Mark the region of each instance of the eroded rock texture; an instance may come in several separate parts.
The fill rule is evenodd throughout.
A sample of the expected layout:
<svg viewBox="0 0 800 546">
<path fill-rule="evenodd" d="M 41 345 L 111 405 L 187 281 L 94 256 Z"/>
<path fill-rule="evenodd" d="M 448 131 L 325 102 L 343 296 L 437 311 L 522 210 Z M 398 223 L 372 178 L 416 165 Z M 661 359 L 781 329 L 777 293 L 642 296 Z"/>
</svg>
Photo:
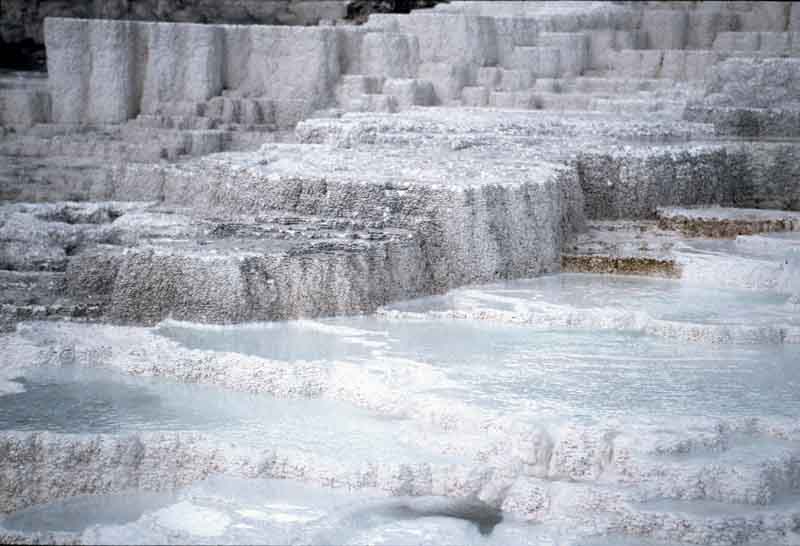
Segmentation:
<svg viewBox="0 0 800 546">
<path fill-rule="evenodd" d="M 239 0 L 220 2 L 213 0 L 78 0 L 66 2 L 58 0 L 42 0 L 34 2 L 26 0 L 4 0 L 0 10 L 0 50 L 3 54 L 0 68 L 20 70 L 44 69 L 46 56 L 43 24 L 46 17 L 59 17 L 199 23 L 213 23 L 277 25 L 316 25 L 321 20 L 336 20 L 344 17 L 347 12 L 347 2 L 334 0 Z"/>
<path fill-rule="evenodd" d="M 788 546 L 798 541 L 800 478 L 798 372 L 800 281 L 800 148 L 798 144 L 798 3 L 784 2 L 453 2 L 407 13 L 374 13 L 361 25 L 284 26 L 234 23 L 295 23 L 329 18 L 340 2 L 111 2 L 67 5 L 3 2 L 3 17 L 27 22 L 3 33 L 3 40 L 45 40 L 48 74 L 6 73 L 0 76 L 0 508 L 0 540 L 64 543 L 178 542 L 322 544 L 447 542 L 483 544 L 696 544 Z M 375 10 L 405 11 L 399 1 Z M 69 514 L 70 529 L 52 527 Z M 360 2 L 349 15 L 364 18 Z"/>
<path fill-rule="evenodd" d="M 794 134 L 794 5 L 730 4 L 454 2 L 406 14 L 374 14 L 365 25 L 309 28 L 50 18 L 44 24 L 50 70 L 47 79 L 11 75 L 2 80 L 0 115 L 11 133 L 0 145 L 5 157 L 3 196 L 14 201 L 146 201 L 154 204 L 136 211 L 116 208 L 100 236 L 91 222 L 51 215 L 40 230 L 14 227 L 48 215 L 33 204 L 28 212 L 8 209 L 2 255 L 8 271 L 64 274 L 66 315 L 91 314 L 106 307 L 114 321 L 153 323 L 168 316 L 218 322 L 366 312 L 395 299 L 439 292 L 468 283 L 524 277 L 558 269 L 564 244 L 590 220 L 655 219 L 659 207 L 709 205 L 797 209 L 796 143 L 720 141 L 732 129 L 719 120 L 733 112 L 780 118 L 782 135 Z M 9 317 L 51 316 L 24 306 L 7 312 Z M 766 125 L 758 134 L 778 134 Z M 91 300 L 91 310 L 74 305 Z"/>
</svg>

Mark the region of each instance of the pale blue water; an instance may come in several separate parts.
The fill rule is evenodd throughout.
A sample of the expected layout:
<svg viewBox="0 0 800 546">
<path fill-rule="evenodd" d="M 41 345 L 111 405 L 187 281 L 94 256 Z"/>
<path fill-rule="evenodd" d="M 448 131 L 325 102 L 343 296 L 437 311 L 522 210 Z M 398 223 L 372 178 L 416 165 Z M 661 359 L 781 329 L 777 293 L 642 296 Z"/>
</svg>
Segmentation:
<svg viewBox="0 0 800 546">
<path fill-rule="evenodd" d="M 362 330 L 363 341 L 381 340 L 383 346 L 367 347 L 350 342 L 337 355 L 335 360 L 359 363 L 374 374 L 389 376 L 400 359 L 415 361 L 440 372 L 449 380 L 446 385 L 424 382 L 408 387 L 420 393 L 434 393 L 491 409 L 528 412 L 542 416 L 568 416 L 587 420 L 647 411 L 654 416 L 687 415 L 727 416 L 772 414 L 784 416 L 800 416 L 800 345 L 718 345 L 682 342 L 639 334 L 613 331 L 545 330 L 482 321 L 441 319 L 395 320 L 370 317 L 324 320 L 323 324 Z M 226 350 L 236 346 L 248 354 L 277 359 L 293 353 L 284 344 L 297 333 L 283 335 L 301 327 L 290 323 L 260 329 L 254 326 L 202 330 L 202 344 L 193 343 L 201 335 L 189 326 L 169 326 L 159 332 L 191 348 Z M 329 334 L 310 333 L 300 349 L 306 358 L 326 360 L 330 345 Z"/>
<path fill-rule="evenodd" d="M 25 387 L 25 391 L 0 396 L 0 430 L 22 430 L 70 433 L 130 433 L 146 431 L 184 431 L 209 433 L 242 446 L 292 450 L 348 460 L 394 460 L 399 461 L 439 460 L 438 456 L 419 445 L 409 444 L 402 440 L 414 426 L 410 421 L 389 419 L 341 402 L 321 399 L 277 399 L 269 396 L 229 391 L 212 386 L 180 383 L 162 379 L 130 377 L 110 370 L 72 367 L 55 368 L 43 367 L 28 372 L 17 380 Z"/>
</svg>

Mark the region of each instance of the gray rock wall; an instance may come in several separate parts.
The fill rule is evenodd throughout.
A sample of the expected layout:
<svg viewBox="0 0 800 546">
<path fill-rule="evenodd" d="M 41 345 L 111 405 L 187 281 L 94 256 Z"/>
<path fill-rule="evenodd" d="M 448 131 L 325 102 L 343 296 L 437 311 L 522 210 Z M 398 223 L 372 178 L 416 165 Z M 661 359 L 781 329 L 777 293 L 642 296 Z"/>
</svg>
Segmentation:
<svg viewBox="0 0 800 546">
<path fill-rule="evenodd" d="M 327 217 L 353 217 L 382 226 L 415 230 L 420 234 L 424 258 L 436 291 L 468 283 L 540 273 L 555 267 L 562 239 L 583 226 L 582 197 L 574 171 L 562 166 L 541 162 L 531 165 L 515 180 L 506 178 L 500 173 L 497 181 L 472 181 L 469 173 L 478 172 L 480 161 L 466 161 L 467 153 L 448 159 L 445 151 L 435 160 L 426 154 L 426 160 L 434 164 L 418 178 L 399 175 L 399 181 L 380 182 L 385 177 L 367 168 L 376 153 L 382 155 L 388 169 L 401 172 L 402 165 L 408 162 L 408 151 L 398 150 L 395 158 L 389 157 L 388 149 L 336 150 L 323 146 L 304 145 L 297 147 L 279 145 L 273 150 L 287 170 L 277 174 L 259 166 L 237 167 L 238 160 L 206 160 L 183 173 L 166 177 L 164 195 L 167 203 L 245 214 L 257 214 L 272 210 L 290 211 L 299 214 Z M 421 180 L 438 175 L 442 166 L 460 162 L 473 167 L 453 168 L 436 185 Z M 295 157 L 302 158 L 302 169 L 296 172 Z M 260 156 L 246 156 L 251 161 Z"/>
<path fill-rule="evenodd" d="M 77 205 L 64 205 L 52 210 L 43 204 L 11 211 L 0 236 L 15 245 L 5 259 L 7 268 L 62 270 L 69 301 L 85 301 L 104 306 L 109 320 L 124 323 L 152 324 L 167 318 L 220 323 L 366 313 L 392 301 L 441 292 L 468 283 L 525 277 L 556 270 L 563 241 L 583 225 L 583 200 L 574 169 L 533 159 L 482 172 L 489 158 L 515 154 L 498 146 L 473 159 L 473 149 L 442 151 L 437 155 L 383 145 L 344 150 L 321 145 L 281 145 L 267 145 L 260 153 L 224 154 L 176 165 L 121 169 L 99 191 L 109 196 L 158 199 L 167 211 L 190 210 L 206 220 L 189 220 L 178 214 L 124 212 L 111 223 L 71 225 L 65 215 L 83 209 Z M 409 152 L 424 168 L 409 167 Z M 373 161 L 376 154 L 385 158 L 383 169 Z M 9 263 L 17 255 L 32 263 Z"/>
<path fill-rule="evenodd" d="M 0 9 L 0 49 L 4 48 L 5 58 L 0 63 L 0 67 L 12 62 L 12 67 L 19 69 L 43 68 L 44 54 L 44 18 L 51 17 L 202 23 L 280 25 L 315 25 L 322 19 L 333 20 L 343 18 L 347 15 L 347 2 L 339 0 L 161 0 L 71 0 L 67 2 L 60 0 L 4 0 Z"/>
<path fill-rule="evenodd" d="M 776 142 L 755 142 L 733 148 L 728 152 L 735 162 L 739 175 L 734 178 L 735 182 L 733 199 L 735 206 L 740 207 L 800 211 L 800 149 L 796 144 Z"/>
<path fill-rule="evenodd" d="M 141 249 L 121 255 L 112 264 L 102 252 L 84 257 L 67 270 L 67 278 L 74 295 L 92 294 L 91 268 L 104 277 L 109 277 L 109 318 L 117 322 L 144 324 L 153 324 L 167 318 L 215 323 L 230 323 L 258 320 L 282 320 L 293 318 L 368 313 L 382 303 L 425 294 L 428 283 L 423 270 L 419 248 L 413 240 L 363 250 L 356 247 L 330 247 L 324 251 L 308 249 L 301 252 L 276 253 L 267 247 L 262 253 L 210 255 L 173 248 Z"/>
<path fill-rule="evenodd" d="M 768 136 L 773 137 L 792 137 L 800 135 L 800 58 L 773 57 L 764 59 L 752 58 L 732 58 L 715 64 L 706 78 L 704 96 L 688 105 L 684 117 L 689 120 L 713 123 L 718 134 L 754 137 Z"/>
<path fill-rule="evenodd" d="M 17 89 L 0 89 L 0 126 L 25 128 L 35 123 L 47 123 L 51 118 L 51 106 L 49 93 L 45 90 Z"/>
<path fill-rule="evenodd" d="M 675 151 L 652 149 L 615 151 L 583 154 L 577 158 L 578 176 L 585 195 L 587 217 L 592 219 L 655 218 L 656 207 L 671 205 L 731 204 L 733 200 L 733 185 L 741 174 L 737 168 L 738 162 L 730 160 L 728 152 L 724 146 L 703 146 Z"/>
<path fill-rule="evenodd" d="M 117 123 L 141 113 L 156 114 L 174 104 L 194 105 L 194 116 L 212 96 L 272 102 L 254 107 L 268 112 L 252 119 L 274 115 L 279 126 L 290 126 L 317 110 L 335 106 L 348 110 L 394 111 L 411 104 L 470 104 L 534 108 L 560 104 L 551 79 L 571 79 L 592 72 L 615 78 L 690 82 L 692 86 L 676 87 L 673 95 L 646 95 L 656 110 L 674 108 L 679 116 L 696 83 L 710 76 L 700 105 L 721 113 L 740 103 L 750 108 L 793 107 L 797 94 L 795 58 L 754 61 L 752 55 L 792 54 L 796 32 L 789 31 L 795 6 L 780 2 L 777 9 L 749 3 L 680 6 L 601 3 L 584 4 L 479 2 L 446 4 L 405 15 L 377 13 L 363 27 L 345 26 L 318 28 L 212 25 L 208 26 L 90 21 L 54 19 L 46 25 L 46 40 L 53 59 L 50 65 L 54 93 L 53 122 Z M 433 90 L 425 98 L 401 101 L 384 88 L 386 78 L 416 80 Z M 617 104 L 602 98 L 583 107 L 612 108 Z M 720 62 L 733 53 L 751 57 Z M 586 102 L 587 98 L 577 93 L 570 98 Z"/>
<path fill-rule="evenodd" d="M 337 30 L 329 27 L 299 28 L 261 26 L 247 27 L 115 21 L 96 21 L 51 18 L 47 20 L 45 29 L 49 52 L 48 63 L 53 101 L 52 116 L 55 123 L 120 123 L 143 113 L 156 113 L 164 104 L 203 102 L 228 90 L 274 102 L 278 116 L 301 101 L 304 114 L 329 104 L 340 71 Z"/>
<path fill-rule="evenodd" d="M 658 207 L 682 205 L 715 205 L 800 211 L 800 150 L 796 144 L 773 142 L 749 142 L 745 144 L 704 145 L 675 150 L 661 150 L 589 153 L 581 154 L 577 160 L 578 177 L 585 196 L 587 217 L 593 219 L 653 219 Z"/>
<path fill-rule="evenodd" d="M 716 64 L 706 80 L 706 102 L 716 106 L 747 106 L 755 108 L 768 108 L 778 106 L 784 108 L 800 108 L 800 58 L 778 58 L 758 59 L 732 58 Z"/>
</svg>

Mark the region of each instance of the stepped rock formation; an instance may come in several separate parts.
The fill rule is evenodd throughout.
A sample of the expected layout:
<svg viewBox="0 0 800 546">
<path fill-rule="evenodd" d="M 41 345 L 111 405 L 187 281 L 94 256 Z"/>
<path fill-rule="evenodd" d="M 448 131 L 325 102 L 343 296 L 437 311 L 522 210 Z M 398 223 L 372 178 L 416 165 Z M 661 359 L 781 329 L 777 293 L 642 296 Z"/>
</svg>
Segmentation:
<svg viewBox="0 0 800 546">
<path fill-rule="evenodd" d="M 35 24 L 54 3 L 3 3 L 3 40 L 45 40 L 47 73 L 0 73 L 0 509 L 0 541 L 122 542 L 140 534 L 145 542 L 203 542 L 358 543 L 418 541 L 423 528 L 433 542 L 563 544 L 793 544 L 800 534 L 800 442 L 797 361 L 800 332 L 800 4 L 792 2 L 450 2 L 405 13 L 374 13 L 362 24 L 301 25 L 345 16 L 343 2 L 80 2 Z M 58 513 L 74 514 L 68 525 L 52 526 Z"/>
<path fill-rule="evenodd" d="M 157 208 L 191 207 L 192 221 L 254 224 L 249 230 L 192 227 L 192 239 L 225 232 L 215 247 L 230 276 L 223 277 L 191 244 L 176 246 L 160 237 L 63 246 L 61 234 L 38 242 L 61 253 L 45 268 L 66 275 L 67 297 L 91 298 L 99 307 L 111 301 L 115 320 L 148 322 L 174 315 L 222 322 L 365 311 L 397 298 L 441 291 L 468 282 L 529 276 L 558 268 L 562 243 L 591 219 L 652 218 L 658 206 L 711 204 L 798 209 L 797 147 L 789 142 L 742 143 L 722 136 L 795 136 L 797 124 L 795 4 L 455 2 L 404 15 L 375 13 L 363 26 L 246 26 L 48 18 L 45 25 L 49 72 L 46 79 L 7 75 L 0 85 L 0 119 L 14 131 L 1 144 L 7 158 L 3 196 L 17 201 L 62 200 L 148 201 Z M 297 263 L 329 262 L 310 242 L 270 243 L 253 232 L 278 230 L 265 216 L 302 215 L 316 238 L 347 236 L 346 226 L 318 231 L 310 226 L 347 220 L 352 228 L 382 231 L 361 244 L 330 242 L 342 254 L 317 272 L 299 274 L 317 287 L 334 267 L 349 271 L 347 278 L 375 279 L 357 289 L 327 290 L 314 305 L 290 305 L 282 294 L 306 293 L 294 265 L 284 270 L 285 256 L 306 256 Z M 399 272 L 396 256 L 415 256 L 413 265 Z M 7 234 L 9 245 L 25 246 L 27 234 Z M 420 159 L 393 150 L 400 145 L 417 147 Z M 237 152 L 210 160 L 193 158 L 226 150 Z M 15 271 L 25 259 L 12 256 L 4 266 Z M 169 278 L 150 284 L 150 270 Z M 207 284 L 195 301 L 182 294 L 197 290 Z M 235 291 L 216 292 L 221 279 Z M 121 303 L 132 297 L 148 310 Z M 409 230 L 399 237 L 388 229 Z"/>
</svg>

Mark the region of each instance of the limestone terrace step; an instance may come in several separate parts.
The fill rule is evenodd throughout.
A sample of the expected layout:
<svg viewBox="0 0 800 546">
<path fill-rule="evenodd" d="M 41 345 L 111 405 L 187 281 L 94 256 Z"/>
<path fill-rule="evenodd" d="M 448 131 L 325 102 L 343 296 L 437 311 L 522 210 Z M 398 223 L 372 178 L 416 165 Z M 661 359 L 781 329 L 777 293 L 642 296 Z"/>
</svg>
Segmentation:
<svg viewBox="0 0 800 546">
<path fill-rule="evenodd" d="M 66 282 L 64 273 L 46 272 L 27 272 L 0 270 L 0 332 L 13 330 L 17 322 L 34 320 L 92 318 L 99 318 L 103 307 L 95 302 L 78 302 L 64 296 Z"/>
<path fill-rule="evenodd" d="M 657 221 L 593 221 L 586 232 L 578 235 L 566 245 L 562 259 L 562 267 L 564 271 L 585 273 L 628 274 L 676 278 L 688 283 L 749 290 L 763 290 L 786 294 L 797 293 L 797 267 L 800 262 L 800 234 L 793 232 L 758 235 L 738 235 L 734 240 L 726 239 L 688 238 L 685 233 L 659 229 Z M 796 342 L 797 330 L 790 335 Z"/>
<path fill-rule="evenodd" d="M 2 277 L 0 299 L 15 307 L 4 312 L 12 320 L 46 317 L 63 295 L 78 303 L 103 305 L 114 320 L 150 323 L 170 316 L 212 322 L 279 319 L 312 315 L 368 312 L 374 306 L 425 289 L 427 278 L 423 273 L 417 240 L 409 230 L 376 226 L 355 220 L 304 217 L 296 214 L 265 213 L 257 217 L 196 217 L 179 210 L 113 203 L 109 204 L 47 204 L 9 205 L 4 237 L 15 237 L 12 251 L 19 266 L 38 267 L 42 258 L 54 255 L 65 274 L 26 274 L 7 271 Z M 79 213 L 83 210 L 100 210 L 104 207 L 118 211 L 108 222 L 93 223 Z M 75 223 L 52 213 L 75 209 L 77 215 Z M 46 306 L 26 313 L 19 306 Z"/>
<path fill-rule="evenodd" d="M 741 235 L 750 235 L 761 233 L 788 231 L 800 231 L 800 212 L 756 209 L 745 209 L 721 207 L 700 207 L 696 208 L 666 207 L 657 209 L 658 224 L 661 229 L 677 230 L 688 236 L 697 237 L 732 238 Z"/>
<path fill-rule="evenodd" d="M 562 138 L 584 141 L 604 139 L 614 140 L 681 141 L 713 137 L 713 128 L 710 124 L 690 123 L 680 120 L 644 120 L 640 117 L 628 118 L 601 112 L 583 112 L 579 113 L 471 108 L 463 108 L 456 112 L 447 108 L 429 107 L 409 110 L 397 115 L 369 114 L 346 114 L 338 118 L 322 118 L 307 120 L 297 125 L 296 134 L 300 143 L 322 143 L 351 146 L 383 142 L 399 144 L 402 137 L 409 144 L 457 138 L 479 141 L 485 143 L 497 142 L 507 138 L 531 137 Z M 540 139 L 535 145 L 541 145 Z"/>
</svg>

